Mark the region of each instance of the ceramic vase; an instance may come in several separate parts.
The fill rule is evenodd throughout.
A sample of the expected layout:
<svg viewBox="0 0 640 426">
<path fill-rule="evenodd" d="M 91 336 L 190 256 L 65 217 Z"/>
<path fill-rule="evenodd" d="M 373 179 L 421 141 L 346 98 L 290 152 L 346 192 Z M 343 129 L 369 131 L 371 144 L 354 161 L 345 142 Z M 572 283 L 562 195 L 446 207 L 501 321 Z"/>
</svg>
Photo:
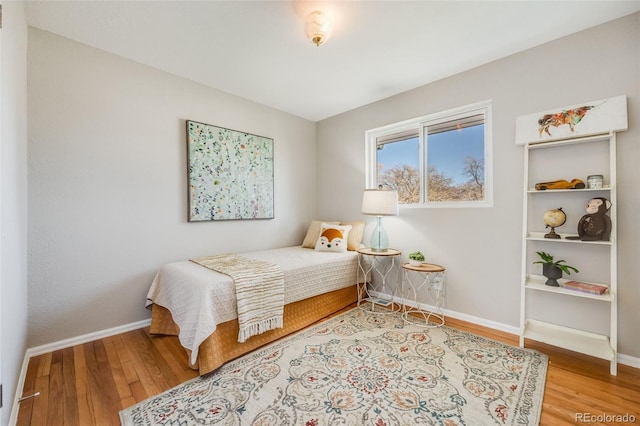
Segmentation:
<svg viewBox="0 0 640 426">
<path fill-rule="evenodd" d="M 543 274 L 547 279 L 545 284 L 550 286 L 559 287 L 559 282 L 558 284 L 557 279 L 561 278 L 563 273 L 561 269 L 556 266 L 549 264 L 543 264 Z"/>
</svg>

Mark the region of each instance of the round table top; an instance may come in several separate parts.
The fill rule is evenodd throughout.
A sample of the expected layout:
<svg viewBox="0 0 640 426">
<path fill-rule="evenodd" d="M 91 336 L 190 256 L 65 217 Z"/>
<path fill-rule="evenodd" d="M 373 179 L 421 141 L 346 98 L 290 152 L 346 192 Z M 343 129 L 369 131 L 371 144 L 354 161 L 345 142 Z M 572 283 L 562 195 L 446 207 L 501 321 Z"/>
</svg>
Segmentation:
<svg viewBox="0 0 640 426">
<path fill-rule="evenodd" d="M 419 265 L 414 266 L 409 263 L 403 263 L 401 266 L 405 269 L 420 272 L 426 272 L 430 273 L 439 272 L 444 272 L 445 268 L 440 265 L 427 263 L 423 263 Z"/>
<path fill-rule="evenodd" d="M 395 256 L 400 254 L 402 253 L 398 250 L 391 248 L 389 248 L 384 251 L 376 251 L 371 248 L 367 247 L 368 248 L 360 248 L 356 251 L 359 253 L 367 255 L 382 256 Z"/>
</svg>

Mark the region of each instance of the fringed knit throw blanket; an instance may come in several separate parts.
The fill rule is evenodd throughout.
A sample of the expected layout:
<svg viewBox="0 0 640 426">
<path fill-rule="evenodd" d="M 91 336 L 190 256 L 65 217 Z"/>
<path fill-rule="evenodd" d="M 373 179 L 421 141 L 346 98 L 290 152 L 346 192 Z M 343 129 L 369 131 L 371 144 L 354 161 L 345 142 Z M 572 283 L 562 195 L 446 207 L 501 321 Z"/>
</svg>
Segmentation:
<svg viewBox="0 0 640 426">
<path fill-rule="evenodd" d="M 242 343 L 252 336 L 274 329 L 283 327 L 284 283 L 284 275 L 280 267 L 274 264 L 233 254 L 212 256 L 190 259 L 191 261 L 208 268 L 232 277 L 235 283 L 239 329 L 238 341 Z"/>
</svg>

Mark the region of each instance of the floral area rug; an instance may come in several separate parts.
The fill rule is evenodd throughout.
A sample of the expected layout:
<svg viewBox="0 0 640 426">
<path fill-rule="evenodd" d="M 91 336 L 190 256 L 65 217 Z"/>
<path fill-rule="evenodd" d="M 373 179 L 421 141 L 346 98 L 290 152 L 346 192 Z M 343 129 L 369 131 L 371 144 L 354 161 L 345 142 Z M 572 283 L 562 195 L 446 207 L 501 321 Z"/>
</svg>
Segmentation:
<svg viewBox="0 0 640 426">
<path fill-rule="evenodd" d="M 209 376 L 196 378 L 120 412 L 122 425 L 316 425 L 538 425 L 548 362 L 547 356 L 536 351 L 511 346 L 447 327 L 425 329 L 403 321 L 398 314 L 372 313 L 356 308 L 350 311 L 265 347 L 227 364 Z"/>
</svg>

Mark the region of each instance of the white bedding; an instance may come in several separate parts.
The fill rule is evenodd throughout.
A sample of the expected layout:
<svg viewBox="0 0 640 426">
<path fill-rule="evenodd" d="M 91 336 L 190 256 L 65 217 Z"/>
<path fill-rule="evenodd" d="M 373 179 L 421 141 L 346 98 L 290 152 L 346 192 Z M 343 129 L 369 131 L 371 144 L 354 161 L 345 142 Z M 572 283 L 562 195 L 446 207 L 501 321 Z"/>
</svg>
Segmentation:
<svg viewBox="0 0 640 426">
<path fill-rule="evenodd" d="M 215 330 L 218 324 L 237 318 L 235 288 L 231 277 L 211 270 L 190 261 L 167 263 L 159 269 L 148 292 L 146 307 L 154 303 L 168 309 L 179 328 L 179 340 L 184 347 L 191 350 L 191 364 L 196 362 L 199 345 Z M 285 287 L 285 304 L 291 303 L 321 294 L 351 286 L 356 284 L 357 252 L 349 251 L 345 253 L 318 252 L 312 249 L 297 246 L 241 254 L 244 256 L 277 264 L 284 271 Z"/>
</svg>

